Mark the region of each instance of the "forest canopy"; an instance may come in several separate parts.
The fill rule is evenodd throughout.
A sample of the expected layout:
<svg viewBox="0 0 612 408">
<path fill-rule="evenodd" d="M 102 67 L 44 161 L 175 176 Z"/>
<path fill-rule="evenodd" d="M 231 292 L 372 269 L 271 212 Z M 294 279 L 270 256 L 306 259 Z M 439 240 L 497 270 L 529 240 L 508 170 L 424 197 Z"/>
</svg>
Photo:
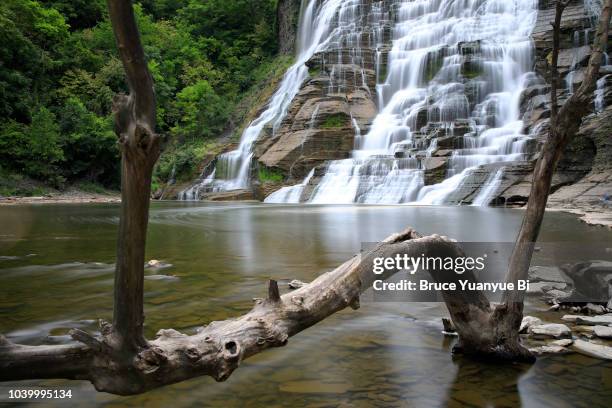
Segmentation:
<svg viewBox="0 0 612 408">
<path fill-rule="evenodd" d="M 56 187 L 84 180 L 113 188 L 119 184 L 119 156 L 112 124 L 111 101 L 114 93 L 127 92 L 122 65 L 118 57 L 105 0 L 5 0 L 0 3 L 0 170 L 1 178 L 28 177 Z M 181 2 L 170 0 L 145 0 L 134 5 L 150 69 L 153 74 L 158 102 L 158 127 L 170 146 L 190 146 L 182 150 L 175 148 L 171 162 L 187 169 L 194 166 L 206 143 L 223 135 L 242 98 L 278 64 L 274 59 L 278 46 L 275 32 L 276 0 L 192 0 Z M 158 173 L 169 173 L 168 162 L 162 158 Z M 7 189 L 0 185 L 0 195 L 11 194 Z"/>
</svg>

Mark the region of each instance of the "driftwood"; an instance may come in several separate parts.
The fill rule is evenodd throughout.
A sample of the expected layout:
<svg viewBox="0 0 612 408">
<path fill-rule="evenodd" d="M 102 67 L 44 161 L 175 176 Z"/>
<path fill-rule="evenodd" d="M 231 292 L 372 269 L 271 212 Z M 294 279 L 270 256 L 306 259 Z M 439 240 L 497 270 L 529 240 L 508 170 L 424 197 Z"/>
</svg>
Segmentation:
<svg viewBox="0 0 612 408">
<path fill-rule="evenodd" d="M 13 344 L 4 338 L 0 344 L 0 380 L 14 380 L 36 378 L 61 378 L 90 380 L 98 390 L 124 395 L 140 393 L 150 389 L 207 374 L 219 381 L 226 380 L 244 359 L 271 347 L 284 346 L 290 337 L 345 308 L 359 309 L 359 295 L 371 286 L 375 279 L 386 279 L 398 271 L 390 270 L 379 276 L 373 274 L 371 268 L 373 257 L 393 257 L 397 254 L 455 257 L 464 256 L 460 248 L 445 237 L 434 236 L 422 237 L 411 229 L 398 234 L 392 235 L 368 253 L 355 256 L 334 270 L 324 274 L 302 288 L 281 296 L 276 282 L 270 280 L 267 299 L 258 299 L 250 312 L 238 318 L 215 322 L 203 327 L 197 334 L 189 336 L 172 329 L 160 330 L 156 338 L 132 354 L 116 347 L 113 330 L 106 324 L 102 324 L 102 336 L 95 337 L 79 330 L 71 330 L 71 336 L 82 344 L 54 346 L 26 346 Z M 489 307 L 483 294 L 463 294 L 459 292 L 444 293 L 445 299 L 450 299 L 449 308 L 456 304 L 463 308 L 452 317 L 460 335 L 472 336 L 480 330 L 476 324 L 481 310 Z M 462 275 L 462 279 L 475 280 L 473 275 L 469 272 Z M 436 280 L 448 280 L 449 276 L 438 274 Z M 472 304 L 469 311 L 464 307 Z"/>
<path fill-rule="evenodd" d="M 436 236 L 422 237 L 412 230 L 391 236 L 370 252 L 355 257 L 296 291 L 281 296 L 275 281 L 270 282 L 267 298 L 256 303 L 252 311 L 240 317 L 210 324 L 194 335 L 188 336 L 171 329 L 159 331 L 156 340 L 146 341 L 143 332 L 143 304 L 144 252 L 148 217 L 151 175 L 160 150 L 160 138 L 155 131 L 155 95 L 130 1 L 108 0 L 110 16 L 131 94 L 117 96 L 114 102 L 115 126 L 122 152 L 122 200 L 115 279 L 113 323 L 102 323 L 100 337 L 72 329 L 71 336 L 79 343 L 57 346 L 27 346 L 14 344 L 0 335 L 0 381 L 41 378 L 83 379 L 91 381 L 98 390 L 124 395 L 140 393 L 164 385 L 203 375 L 209 375 L 220 381 L 226 380 L 244 359 L 268 348 L 284 345 L 290 337 L 347 307 L 359 308 L 359 294 L 371 285 L 374 276 L 369 269 L 373 257 L 392 257 L 397 254 L 458 257 L 463 256 L 460 248 L 448 238 Z M 602 12 L 593 51 L 585 78 L 581 86 L 559 110 L 556 105 L 556 75 L 553 80 L 553 110 L 549 135 L 536 165 L 530 199 L 511 259 L 506 280 L 515 283 L 526 276 L 543 217 L 553 174 L 563 149 L 578 130 L 581 120 L 590 110 L 590 103 L 608 36 L 612 0 L 606 0 Z M 518 332 L 523 310 L 522 296 L 516 291 L 505 292 L 501 305 L 492 306 L 482 292 L 446 291 L 442 293 L 460 341 L 455 350 L 471 355 L 499 360 L 534 360 L 533 356 L 520 343 Z M 557 8 L 553 60 L 553 75 L 556 71 L 559 44 L 559 22 L 567 1 L 559 1 Z M 453 273 L 449 276 L 437 271 L 429 271 L 437 282 L 458 280 L 459 276 Z M 474 282 L 473 273 L 467 272 L 460 277 Z M 379 278 L 385 278 L 396 272 L 392 270 Z"/>
</svg>

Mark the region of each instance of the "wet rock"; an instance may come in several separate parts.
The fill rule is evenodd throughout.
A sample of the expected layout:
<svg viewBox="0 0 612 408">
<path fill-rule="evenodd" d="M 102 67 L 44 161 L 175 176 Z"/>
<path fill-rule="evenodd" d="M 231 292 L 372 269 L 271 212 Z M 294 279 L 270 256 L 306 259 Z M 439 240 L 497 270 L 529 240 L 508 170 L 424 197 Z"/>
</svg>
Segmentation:
<svg viewBox="0 0 612 408">
<path fill-rule="evenodd" d="M 145 264 L 145 268 L 158 269 L 168 268 L 173 266 L 174 265 L 159 260 L 153 259 L 152 259 Z"/>
<path fill-rule="evenodd" d="M 571 279 L 567 277 L 561 269 L 557 267 L 551 266 L 535 266 L 529 269 L 529 274 L 528 274 L 530 282 L 556 282 L 571 283 Z"/>
<path fill-rule="evenodd" d="M 573 344 L 573 340 L 569 339 L 559 339 L 561 340 L 556 340 L 551 342 L 550 345 L 563 347 L 567 347 Z"/>
<path fill-rule="evenodd" d="M 606 312 L 606 308 L 603 306 L 598 304 L 588 303 L 587 305 L 583 307 L 582 311 L 585 313 L 593 315 L 598 315 L 603 314 Z"/>
<path fill-rule="evenodd" d="M 612 262 L 608 261 L 590 261 L 574 264 L 563 265 L 562 268 L 565 274 L 572 279 L 575 289 L 571 299 L 574 302 L 608 302 L 612 293 Z"/>
<path fill-rule="evenodd" d="M 145 280 L 158 281 L 178 281 L 179 279 L 178 277 L 171 275 L 163 275 L 160 274 L 156 275 L 148 275 L 144 277 Z"/>
<path fill-rule="evenodd" d="M 566 325 L 553 323 L 548 323 L 550 324 L 546 324 L 531 326 L 528 330 L 529 334 L 534 338 L 547 338 L 551 337 L 556 338 L 571 338 L 571 330 Z"/>
<path fill-rule="evenodd" d="M 547 290 L 544 295 L 546 296 L 544 297 L 548 299 L 553 303 L 557 303 L 555 304 L 566 302 L 571 296 L 571 292 L 568 292 L 556 289 L 551 289 L 553 290 Z"/>
<path fill-rule="evenodd" d="M 306 283 L 296 279 L 294 279 L 288 283 L 289 288 L 292 289 L 298 289 L 308 284 Z"/>
<path fill-rule="evenodd" d="M 567 322 L 576 323 L 576 320 L 583 316 L 577 315 L 565 315 L 560 319 Z"/>
<path fill-rule="evenodd" d="M 576 320 L 576 324 L 586 325 L 597 326 L 597 325 L 612 326 L 612 313 L 607 313 L 609 314 L 594 316 L 577 316 Z"/>
<path fill-rule="evenodd" d="M 558 282 L 537 282 L 531 283 L 530 281 L 529 288 L 526 292 L 529 295 L 541 295 L 546 294 L 551 291 L 554 290 L 562 291 L 568 287 L 568 283 Z M 567 293 L 563 291 L 564 295 Z"/>
<path fill-rule="evenodd" d="M 431 185 L 436 184 L 442 182 L 445 178 L 447 173 L 447 169 L 448 159 L 440 157 L 428 157 L 424 159 L 423 158 L 424 176 L 425 185 Z"/>
<path fill-rule="evenodd" d="M 612 327 L 606 326 L 594 326 L 593 330 L 595 335 L 600 338 L 612 339 Z"/>
<path fill-rule="evenodd" d="M 573 326 L 572 329 L 573 331 L 582 334 L 593 334 L 594 332 L 594 327 L 596 326 L 591 326 L 575 325 L 577 326 Z"/>
<path fill-rule="evenodd" d="M 599 359 L 612 360 L 612 347 L 610 347 L 578 339 L 573 343 L 573 349 L 582 354 Z"/>
<path fill-rule="evenodd" d="M 231 190 L 233 191 L 210 193 L 202 194 L 201 199 L 207 201 L 247 201 L 256 200 L 256 198 L 251 190 Z"/>
<path fill-rule="evenodd" d="M 524 316 L 521 323 L 519 331 L 519 333 L 527 333 L 528 329 L 533 326 L 541 325 L 542 323 L 541 319 L 531 316 Z"/>
<path fill-rule="evenodd" d="M 529 348 L 529 351 L 536 355 L 553 354 L 561 354 L 569 352 L 567 348 L 559 346 L 551 345 L 544 345 L 546 346 L 541 346 Z"/>
</svg>

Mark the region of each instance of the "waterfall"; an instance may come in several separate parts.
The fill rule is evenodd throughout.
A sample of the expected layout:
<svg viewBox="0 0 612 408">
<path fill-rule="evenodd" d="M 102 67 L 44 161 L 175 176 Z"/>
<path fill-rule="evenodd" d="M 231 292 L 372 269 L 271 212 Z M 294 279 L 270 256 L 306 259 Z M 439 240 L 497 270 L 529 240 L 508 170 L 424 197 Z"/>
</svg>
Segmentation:
<svg viewBox="0 0 612 408">
<path fill-rule="evenodd" d="M 198 200 L 200 191 L 213 192 L 248 188 L 254 144 L 266 125 L 271 125 L 273 134 L 278 129 L 287 112 L 289 105 L 299 90 L 301 85 L 308 76 L 308 70 L 305 64 L 318 49 L 322 48 L 329 39 L 328 35 L 331 28 L 331 24 L 343 2 L 342 0 L 327 0 L 319 6 L 319 1 L 302 0 L 300 15 L 299 31 L 297 43 L 298 47 L 296 63 L 287 70 L 277 90 L 276 90 L 263 113 L 248 126 L 242 134 L 240 143 L 237 149 L 220 155 L 217 159 L 216 167 L 211 177 L 207 177 L 180 193 L 178 199 L 183 200 Z"/>
<path fill-rule="evenodd" d="M 523 124 L 519 117 L 519 99 L 530 78 L 534 57 L 530 35 L 537 17 L 537 0 L 388 0 L 374 3 L 388 6 L 394 16 L 390 51 L 386 62 L 382 61 L 380 46 L 376 48 L 378 114 L 367 132 L 359 133 L 350 159 L 333 161 L 327 164 L 325 173 L 310 196 L 303 199 L 313 203 L 403 203 L 444 204 L 475 170 L 484 165 L 494 163 L 510 163 L 528 160 L 527 143 L 531 137 L 522 133 Z M 359 34 L 359 24 L 343 25 L 343 31 Z M 429 176 L 435 170 L 444 172 L 444 180 L 432 180 Z M 485 192 L 497 180 L 494 173 L 483 188 Z M 330 89 L 335 91 L 338 84 L 332 84 Z M 354 52 L 358 45 L 350 44 Z M 341 58 L 336 65 L 341 69 Z"/>
<path fill-rule="evenodd" d="M 496 172 L 491 174 L 489 178 L 477 196 L 473 201 L 473 206 L 488 206 L 490 202 L 494 199 L 503 179 L 503 175 L 505 168 L 501 167 Z"/>
<path fill-rule="evenodd" d="M 302 194 L 304 189 L 308 184 L 314 175 L 314 169 L 312 169 L 302 183 L 294 186 L 290 186 L 282 188 L 266 197 L 264 203 L 299 203 Z"/>
</svg>

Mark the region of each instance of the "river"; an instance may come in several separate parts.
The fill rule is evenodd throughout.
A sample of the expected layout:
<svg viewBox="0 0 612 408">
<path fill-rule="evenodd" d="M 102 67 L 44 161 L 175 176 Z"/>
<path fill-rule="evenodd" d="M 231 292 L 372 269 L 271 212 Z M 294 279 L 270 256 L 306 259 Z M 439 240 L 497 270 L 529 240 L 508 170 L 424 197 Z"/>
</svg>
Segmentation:
<svg viewBox="0 0 612 408">
<path fill-rule="evenodd" d="M 533 365 L 489 365 L 451 356 L 452 340 L 441 335 L 440 317 L 445 315 L 444 304 L 363 302 L 359 311 L 344 311 L 292 338 L 286 347 L 267 351 L 248 360 L 223 384 L 208 378 L 199 378 L 132 397 L 120 397 L 96 392 L 88 382 L 34 381 L 0 385 L 0 389 L 40 384 L 71 388 L 75 405 L 109 407 L 270 406 L 415 406 L 422 407 L 447 405 L 555 407 L 574 406 L 606 406 L 612 399 L 612 365 L 576 354 L 542 357 Z M 152 204 L 147 259 L 159 259 L 174 266 L 158 271 L 147 269 L 145 286 L 146 334 L 151 338 L 158 329 L 171 327 L 189 333 L 203 323 L 238 315 L 250 310 L 252 298 L 265 296 L 267 279 L 279 279 L 283 291 L 289 279 L 309 281 L 360 251 L 361 241 L 376 241 L 409 225 L 424 233 L 440 233 L 465 241 L 512 241 L 522 218 L 522 210 L 469 207 L 352 206 L 280 206 L 256 204 L 216 204 L 163 202 Z M 67 342 L 66 332 L 73 327 L 96 331 L 96 318 L 111 320 L 113 272 L 118 211 L 117 204 L 29 205 L 0 207 L 0 331 L 13 341 L 30 344 Z M 545 219 L 540 241 L 610 242 L 609 230 L 589 227 L 565 213 L 548 213 Z M 542 315 L 542 305 L 527 304 L 529 314 Z M 563 260 L 580 260 L 580 251 L 565 253 Z M 45 402 L 46 406 L 66 406 L 60 402 Z M 560 314 L 548 314 L 548 320 L 560 318 Z M 173 279 L 158 279 L 161 274 L 170 275 Z M 535 264 L 546 257 L 536 254 Z"/>
</svg>

